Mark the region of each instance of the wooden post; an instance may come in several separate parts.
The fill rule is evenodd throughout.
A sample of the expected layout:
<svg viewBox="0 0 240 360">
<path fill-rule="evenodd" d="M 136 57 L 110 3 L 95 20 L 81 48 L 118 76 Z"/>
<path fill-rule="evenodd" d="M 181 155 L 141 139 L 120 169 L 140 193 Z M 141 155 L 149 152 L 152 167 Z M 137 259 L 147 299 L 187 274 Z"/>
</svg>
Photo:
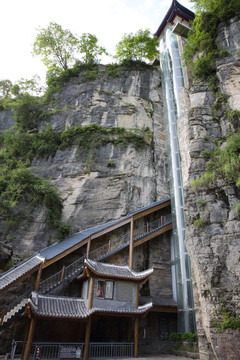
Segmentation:
<svg viewBox="0 0 240 360">
<path fill-rule="evenodd" d="M 26 324 L 25 329 L 25 334 L 22 347 L 21 355 L 20 359 L 21 357 L 21 360 L 23 360 L 24 356 L 24 352 L 28 336 L 28 334 L 30 327 L 30 320 L 27 318 L 26 317 L 25 326 Z"/>
<path fill-rule="evenodd" d="M 32 342 L 34 331 L 36 319 L 37 318 L 33 317 L 31 319 L 30 327 L 28 335 L 27 344 L 26 349 L 24 355 L 24 360 L 29 360 L 29 358 Z"/>
<path fill-rule="evenodd" d="M 4 307 L 3 311 L 2 312 L 0 323 L 0 325 L 2 325 L 4 318 L 4 317 L 7 312 L 7 307 Z"/>
<path fill-rule="evenodd" d="M 147 221 L 147 233 L 149 233 L 149 223 Z"/>
<path fill-rule="evenodd" d="M 86 329 L 85 338 L 84 352 L 83 356 L 83 360 L 87 360 L 88 356 L 89 346 L 90 339 L 91 325 L 91 317 L 89 317 Z"/>
<path fill-rule="evenodd" d="M 43 263 L 43 261 L 40 265 L 39 269 L 38 270 L 36 281 L 35 286 L 35 291 L 38 292 L 39 288 L 39 286 L 41 278 Z"/>
<path fill-rule="evenodd" d="M 90 310 L 92 308 L 93 302 L 94 285 L 94 278 L 92 277 L 91 276 L 90 281 L 89 297 L 88 302 L 88 310 Z"/>
<path fill-rule="evenodd" d="M 89 237 L 88 240 L 87 247 L 87 251 L 86 258 L 89 258 L 90 254 L 91 241 L 91 237 Z"/>
<path fill-rule="evenodd" d="M 138 309 L 139 303 L 139 283 L 137 283 L 136 286 L 136 309 Z"/>
<path fill-rule="evenodd" d="M 138 333 L 139 321 L 138 317 L 135 318 L 134 331 L 134 357 L 137 358 L 138 354 Z"/>
<path fill-rule="evenodd" d="M 63 265 L 62 271 L 60 277 L 60 282 L 62 282 L 64 277 L 65 270 L 65 266 Z"/>
<path fill-rule="evenodd" d="M 108 254 L 111 250 L 111 243 L 109 239 L 108 250 Z"/>
<path fill-rule="evenodd" d="M 134 222 L 133 218 L 131 218 L 130 229 L 130 235 L 129 252 L 129 268 L 132 269 L 133 267 L 133 240 L 134 232 L 133 234 L 134 230 Z"/>
</svg>

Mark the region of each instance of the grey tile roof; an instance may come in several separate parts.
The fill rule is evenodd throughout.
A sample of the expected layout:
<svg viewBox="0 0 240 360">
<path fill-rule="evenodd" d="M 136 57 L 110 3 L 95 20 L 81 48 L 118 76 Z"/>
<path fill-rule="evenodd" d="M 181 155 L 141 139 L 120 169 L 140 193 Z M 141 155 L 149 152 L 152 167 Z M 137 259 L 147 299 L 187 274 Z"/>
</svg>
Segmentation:
<svg viewBox="0 0 240 360">
<path fill-rule="evenodd" d="M 151 296 L 141 296 L 140 294 L 139 299 L 139 304 L 142 305 L 152 302 L 153 306 L 170 307 L 177 307 L 177 302 L 173 299 L 169 297 Z"/>
<path fill-rule="evenodd" d="M 73 298 L 61 296 L 49 296 L 41 295 L 33 293 L 31 301 L 30 299 L 30 304 L 34 313 L 35 313 L 41 316 L 61 318 L 85 318 L 89 316 L 88 311 L 83 300 L 78 298 Z"/>
<path fill-rule="evenodd" d="M 36 255 L 26 260 L 15 267 L 12 268 L 3 274 L 0 278 L 0 290 L 1 290 L 10 285 L 15 281 L 23 276 L 32 270 L 44 261 L 44 258 L 43 258 L 38 255 Z"/>
<path fill-rule="evenodd" d="M 113 264 L 109 264 L 97 262 L 89 259 L 85 259 L 84 264 L 84 266 L 86 266 L 95 273 L 100 276 L 104 276 L 124 279 L 135 280 L 143 280 L 150 276 L 153 272 L 153 269 L 151 268 L 147 270 L 140 272 L 136 272 L 128 267 L 129 266 L 121 266 Z"/>
<path fill-rule="evenodd" d="M 83 319 L 95 313 L 133 314 L 138 314 L 140 315 L 145 313 L 152 308 L 152 303 L 145 304 L 137 309 L 133 306 L 115 306 L 111 307 L 109 306 L 105 308 L 103 307 L 93 308 L 88 311 L 85 305 L 84 300 L 78 298 L 66 297 L 62 296 L 42 295 L 35 293 L 32 293 L 32 298 L 29 302 L 34 313 L 40 316 L 46 317 L 63 318 L 76 318 Z"/>
</svg>

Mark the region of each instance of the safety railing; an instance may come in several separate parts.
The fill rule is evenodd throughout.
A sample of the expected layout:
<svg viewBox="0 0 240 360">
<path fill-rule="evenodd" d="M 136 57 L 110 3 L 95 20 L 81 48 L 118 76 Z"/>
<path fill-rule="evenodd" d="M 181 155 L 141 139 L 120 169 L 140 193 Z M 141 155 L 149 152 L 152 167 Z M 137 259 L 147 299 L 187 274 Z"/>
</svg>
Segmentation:
<svg viewBox="0 0 240 360">
<path fill-rule="evenodd" d="M 30 352 L 29 359 L 53 360 L 62 359 L 70 359 L 74 358 L 83 359 L 84 343 L 78 343 L 70 342 L 72 343 L 44 342 L 33 342 L 31 346 Z M 96 342 L 91 342 L 89 345 L 88 358 L 114 358 L 133 357 L 134 347 L 134 342 L 128 343 L 109 342 L 104 343 Z M 23 356 L 25 348 L 23 341 L 18 341 L 12 340 L 12 350 L 10 356 L 11 360 L 19 359 Z"/>
<path fill-rule="evenodd" d="M 129 357 L 133 357 L 134 343 L 90 343 L 89 350 L 89 358 L 116 358 Z"/>
<path fill-rule="evenodd" d="M 65 280 L 70 278 L 78 273 L 81 269 L 83 265 L 85 257 L 81 257 L 68 266 L 63 268 L 62 270 L 54 274 L 48 278 L 42 281 L 39 285 L 39 292 L 44 293 L 45 293 L 51 289 L 58 285 Z"/>
</svg>

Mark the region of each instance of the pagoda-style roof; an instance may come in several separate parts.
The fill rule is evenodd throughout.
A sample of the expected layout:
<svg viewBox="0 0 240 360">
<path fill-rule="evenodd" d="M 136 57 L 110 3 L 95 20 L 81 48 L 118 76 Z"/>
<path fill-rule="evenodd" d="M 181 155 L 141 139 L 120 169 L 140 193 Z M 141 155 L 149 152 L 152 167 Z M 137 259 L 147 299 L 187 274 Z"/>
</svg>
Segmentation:
<svg viewBox="0 0 240 360">
<path fill-rule="evenodd" d="M 140 306 L 136 309 L 134 305 L 132 306 L 126 306 L 126 303 L 122 306 L 106 306 L 106 308 L 102 307 L 96 307 L 89 310 L 86 307 L 83 299 L 71 297 L 58 296 L 52 295 L 41 295 L 37 293 L 32 293 L 32 299 L 29 300 L 29 304 L 33 313 L 37 316 L 42 317 L 52 318 L 73 319 L 84 319 L 88 318 L 91 314 L 100 314 L 104 313 L 108 314 L 121 315 L 140 315 L 144 314 L 150 310 L 152 306 L 152 302 Z"/>
<path fill-rule="evenodd" d="M 171 5 L 168 11 L 158 29 L 154 35 L 155 36 L 159 37 L 167 24 L 170 23 L 172 23 L 173 24 L 175 17 L 178 16 L 183 20 L 190 21 L 194 19 L 195 15 L 192 11 L 186 8 L 180 4 L 177 0 L 173 0 Z"/>
<path fill-rule="evenodd" d="M 123 266 L 112 264 L 102 263 L 94 261 L 89 259 L 85 259 L 84 263 L 84 267 L 83 274 L 82 274 L 77 278 L 79 279 L 86 278 L 84 277 L 89 277 L 89 273 L 90 271 L 90 276 L 93 275 L 93 276 L 117 279 L 121 279 L 135 281 L 141 281 L 145 280 L 153 273 L 153 269 L 151 268 L 147 270 L 141 272 L 137 272 L 131 269 L 127 266 Z"/>
</svg>

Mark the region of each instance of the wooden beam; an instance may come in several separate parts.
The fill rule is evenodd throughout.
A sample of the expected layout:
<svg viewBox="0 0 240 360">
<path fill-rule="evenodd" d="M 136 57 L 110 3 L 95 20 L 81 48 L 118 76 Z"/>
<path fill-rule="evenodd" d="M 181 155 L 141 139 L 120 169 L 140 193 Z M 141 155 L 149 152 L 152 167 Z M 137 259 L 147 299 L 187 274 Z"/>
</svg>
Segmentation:
<svg viewBox="0 0 240 360">
<path fill-rule="evenodd" d="M 139 322 L 139 318 L 137 317 L 135 318 L 134 329 L 134 357 L 137 358 L 138 356 L 138 334 Z"/>
<path fill-rule="evenodd" d="M 134 220 L 135 219 L 131 218 L 130 229 L 130 234 L 129 251 L 129 268 L 132 269 L 133 267 L 133 248 L 134 232 Z"/>
<path fill-rule="evenodd" d="M 86 328 L 85 339 L 84 352 L 83 356 L 83 360 L 87 360 L 88 358 L 89 344 L 90 340 L 91 324 L 91 317 L 89 317 Z"/>
<path fill-rule="evenodd" d="M 134 215 L 133 214 L 134 220 L 142 217 L 159 210 L 170 205 L 172 201 L 168 200 L 166 202 L 159 204 L 151 208 L 144 210 L 141 212 Z"/>
<path fill-rule="evenodd" d="M 36 279 L 35 286 L 35 291 L 38 292 L 39 288 L 39 286 L 41 278 L 42 273 L 43 263 L 41 263 L 39 267 Z"/>
<path fill-rule="evenodd" d="M 169 313 L 176 313 L 178 312 L 177 307 L 176 305 L 176 307 L 164 306 L 165 307 L 161 306 L 153 306 L 150 310 L 150 312 L 154 312 Z"/>
<path fill-rule="evenodd" d="M 128 218 L 118 222 L 117 224 L 110 225 L 110 226 L 102 230 L 91 235 L 92 239 L 98 238 L 99 237 L 116 229 L 118 229 L 118 228 L 131 222 L 131 217 Z"/>
<path fill-rule="evenodd" d="M 5 315 L 7 311 L 7 307 L 4 307 L 1 315 L 0 326 L 2 325 L 4 318 Z"/>
<path fill-rule="evenodd" d="M 64 264 L 63 266 L 60 277 L 60 282 L 62 282 L 64 278 L 65 268 Z"/>
<path fill-rule="evenodd" d="M 26 348 L 24 355 L 24 360 L 29 360 L 29 358 L 32 342 L 34 331 L 36 320 L 35 316 L 34 318 L 33 316 L 31 319 L 30 327 L 28 335 L 27 343 Z"/>
<path fill-rule="evenodd" d="M 91 245 L 91 235 L 88 239 L 87 248 L 86 258 L 89 258 Z"/>
<path fill-rule="evenodd" d="M 90 281 L 89 297 L 88 302 L 88 310 L 90 310 L 92 308 L 93 302 L 94 285 L 94 278 L 92 277 L 91 276 Z"/>
<path fill-rule="evenodd" d="M 169 225 L 159 230 L 154 233 L 149 235 L 142 239 L 134 243 L 133 246 L 134 248 L 152 239 L 153 238 L 158 236 L 172 229 L 172 224 L 169 224 Z"/>
</svg>

